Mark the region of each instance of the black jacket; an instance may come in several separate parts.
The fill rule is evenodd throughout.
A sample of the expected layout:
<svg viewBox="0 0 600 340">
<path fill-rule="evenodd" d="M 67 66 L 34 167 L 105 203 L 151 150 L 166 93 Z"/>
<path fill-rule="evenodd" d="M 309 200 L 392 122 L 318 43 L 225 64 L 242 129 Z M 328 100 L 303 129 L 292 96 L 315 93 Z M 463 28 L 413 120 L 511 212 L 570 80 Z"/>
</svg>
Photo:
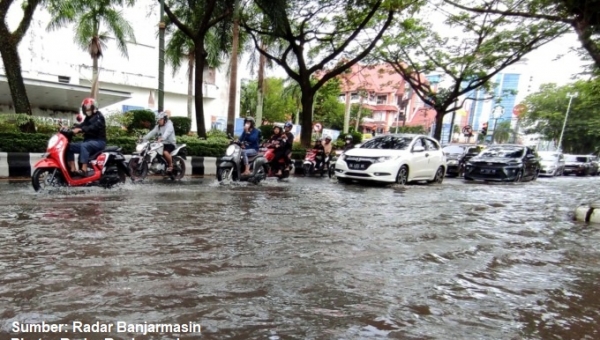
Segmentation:
<svg viewBox="0 0 600 340">
<path fill-rule="evenodd" d="M 106 142 L 106 126 L 105 119 L 101 112 L 97 110 L 96 114 L 89 116 L 86 115 L 84 120 L 79 126 L 84 133 L 84 141 L 95 140 L 100 140 Z"/>
<path fill-rule="evenodd" d="M 285 134 L 287 138 L 286 150 L 287 150 L 291 151 L 293 147 L 294 137 L 294 135 L 290 132 L 285 132 Z"/>
</svg>

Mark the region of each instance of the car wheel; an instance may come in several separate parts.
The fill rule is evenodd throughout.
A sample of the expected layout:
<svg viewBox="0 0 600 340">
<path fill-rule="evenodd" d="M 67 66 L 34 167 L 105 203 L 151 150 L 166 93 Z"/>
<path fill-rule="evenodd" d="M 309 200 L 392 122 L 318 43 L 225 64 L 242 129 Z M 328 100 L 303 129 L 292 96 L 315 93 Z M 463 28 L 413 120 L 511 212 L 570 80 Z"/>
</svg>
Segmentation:
<svg viewBox="0 0 600 340">
<path fill-rule="evenodd" d="M 407 166 L 406 165 L 402 165 L 398 172 L 396 182 L 397 183 L 401 185 L 406 185 L 408 182 L 408 177 L 409 171 Z"/>
<path fill-rule="evenodd" d="M 434 179 L 429 183 L 433 183 L 442 184 L 444 177 L 444 169 L 441 165 L 437 170 Z"/>
<path fill-rule="evenodd" d="M 519 170 L 516 175 L 514 181 L 515 182 L 521 182 L 522 178 L 523 172 L 522 170 Z"/>
<path fill-rule="evenodd" d="M 532 178 L 532 181 L 535 181 L 539 176 L 540 170 L 538 170 L 540 169 L 536 170 Z"/>
</svg>

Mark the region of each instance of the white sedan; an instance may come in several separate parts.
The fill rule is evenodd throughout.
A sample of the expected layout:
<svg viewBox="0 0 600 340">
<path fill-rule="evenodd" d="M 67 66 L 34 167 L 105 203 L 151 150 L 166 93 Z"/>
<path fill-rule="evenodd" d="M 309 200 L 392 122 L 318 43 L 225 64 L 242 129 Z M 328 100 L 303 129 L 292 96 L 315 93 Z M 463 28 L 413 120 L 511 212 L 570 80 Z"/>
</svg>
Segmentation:
<svg viewBox="0 0 600 340">
<path fill-rule="evenodd" d="M 380 182 L 405 184 L 414 181 L 424 181 L 442 183 L 446 170 L 446 158 L 439 143 L 434 139 L 425 135 L 405 134 L 389 134 L 375 137 L 356 148 L 346 151 L 337 161 L 335 165 L 336 176 L 340 182 L 347 182 L 354 180 L 376 181 Z"/>
</svg>

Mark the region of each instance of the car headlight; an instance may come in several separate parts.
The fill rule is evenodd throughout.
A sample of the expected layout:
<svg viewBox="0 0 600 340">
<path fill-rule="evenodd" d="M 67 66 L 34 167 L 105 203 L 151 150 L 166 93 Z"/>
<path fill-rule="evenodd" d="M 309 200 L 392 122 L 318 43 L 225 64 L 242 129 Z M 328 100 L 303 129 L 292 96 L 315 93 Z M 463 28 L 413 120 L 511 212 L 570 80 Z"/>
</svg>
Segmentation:
<svg viewBox="0 0 600 340">
<path fill-rule="evenodd" d="M 345 154 L 341 154 L 339 157 L 340 160 L 344 160 L 346 157 L 346 155 Z"/>
<path fill-rule="evenodd" d="M 47 147 L 47 149 L 50 149 L 55 147 L 59 141 L 59 137 L 57 135 L 53 135 L 48 142 Z"/>
<path fill-rule="evenodd" d="M 387 161 L 394 160 L 399 158 L 401 157 L 395 156 L 383 156 L 385 157 L 380 157 L 376 159 L 375 160 L 373 163 L 379 163 Z"/>
<path fill-rule="evenodd" d="M 455 160 L 448 160 L 447 163 L 449 165 L 456 165 L 458 162 Z"/>
<path fill-rule="evenodd" d="M 234 145 L 230 145 L 226 150 L 226 156 L 229 156 L 233 155 L 234 151 L 235 151 L 235 147 Z"/>
</svg>

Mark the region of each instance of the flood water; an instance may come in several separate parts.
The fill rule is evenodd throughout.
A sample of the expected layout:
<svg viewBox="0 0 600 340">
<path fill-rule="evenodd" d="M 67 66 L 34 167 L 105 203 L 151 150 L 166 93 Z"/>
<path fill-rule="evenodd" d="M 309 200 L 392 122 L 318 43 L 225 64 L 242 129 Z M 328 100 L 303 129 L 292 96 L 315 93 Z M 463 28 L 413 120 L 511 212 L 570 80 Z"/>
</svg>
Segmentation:
<svg viewBox="0 0 600 340">
<path fill-rule="evenodd" d="M 575 207 L 596 198 L 600 177 L 540 179 L 536 182 L 511 185 L 464 184 L 461 180 L 447 179 L 441 186 L 375 187 L 337 184 L 335 180 L 316 178 L 292 178 L 288 183 L 218 186 L 212 178 L 171 184 L 156 182 L 113 189 L 70 189 L 50 194 L 35 194 L 28 182 L 17 184 L 0 183 L 0 338 L 49 339 L 105 339 L 344 339 L 600 339 L 600 225 L 588 225 L 571 220 Z M 187 324 L 192 321 L 201 325 L 201 333 L 156 333 L 116 332 L 117 322 L 136 324 Z M 12 333 L 13 322 L 67 324 L 65 333 Z M 73 333 L 72 322 L 114 324 L 110 332 Z"/>
</svg>

